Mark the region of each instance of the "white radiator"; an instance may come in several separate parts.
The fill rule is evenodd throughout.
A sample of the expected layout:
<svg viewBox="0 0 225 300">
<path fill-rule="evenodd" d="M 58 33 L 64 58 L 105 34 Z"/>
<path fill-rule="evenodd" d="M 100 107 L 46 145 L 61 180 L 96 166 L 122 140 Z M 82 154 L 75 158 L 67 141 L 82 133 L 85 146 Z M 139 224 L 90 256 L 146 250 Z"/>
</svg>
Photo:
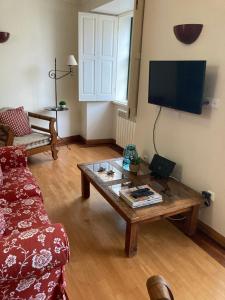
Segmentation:
<svg viewBox="0 0 225 300">
<path fill-rule="evenodd" d="M 116 138 L 116 144 L 123 148 L 128 144 L 130 144 L 134 143 L 134 139 L 136 126 L 136 122 L 132 121 L 127 118 L 127 114 L 126 111 L 120 110 L 118 110 L 117 113 L 117 119 Z"/>
</svg>

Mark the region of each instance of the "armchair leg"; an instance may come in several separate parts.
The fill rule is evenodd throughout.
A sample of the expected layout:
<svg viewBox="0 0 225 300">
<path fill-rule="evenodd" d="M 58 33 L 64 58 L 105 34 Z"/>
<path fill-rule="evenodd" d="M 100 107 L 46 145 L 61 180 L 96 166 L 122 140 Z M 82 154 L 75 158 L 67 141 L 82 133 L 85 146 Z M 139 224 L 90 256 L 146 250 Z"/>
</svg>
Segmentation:
<svg viewBox="0 0 225 300">
<path fill-rule="evenodd" d="M 53 150 L 51 150 L 53 159 L 56 160 L 58 159 L 58 150 L 57 150 L 55 145 L 52 145 L 51 149 Z"/>
</svg>

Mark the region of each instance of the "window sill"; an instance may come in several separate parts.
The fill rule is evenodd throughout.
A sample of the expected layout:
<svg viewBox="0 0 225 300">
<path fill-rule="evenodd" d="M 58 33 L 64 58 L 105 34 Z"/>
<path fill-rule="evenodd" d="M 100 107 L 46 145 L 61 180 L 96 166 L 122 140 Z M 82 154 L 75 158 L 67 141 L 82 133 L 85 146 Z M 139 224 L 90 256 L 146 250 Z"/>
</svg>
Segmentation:
<svg viewBox="0 0 225 300">
<path fill-rule="evenodd" d="M 116 101 L 116 100 L 111 102 L 115 105 L 127 107 L 128 105 L 128 101 Z"/>
</svg>

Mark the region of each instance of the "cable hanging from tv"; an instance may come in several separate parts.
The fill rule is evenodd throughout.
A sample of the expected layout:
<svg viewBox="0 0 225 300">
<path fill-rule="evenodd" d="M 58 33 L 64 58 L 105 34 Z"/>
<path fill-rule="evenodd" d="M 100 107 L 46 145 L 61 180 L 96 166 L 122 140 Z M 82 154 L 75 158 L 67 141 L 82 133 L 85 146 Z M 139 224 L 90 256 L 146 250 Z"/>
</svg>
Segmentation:
<svg viewBox="0 0 225 300">
<path fill-rule="evenodd" d="M 155 153 L 159 155 L 159 153 L 157 149 L 156 142 L 156 127 L 162 110 L 162 107 L 160 107 L 156 118 L 154 123 L 153 132 L 153 141 L 154 149 Z"/>
</svg>

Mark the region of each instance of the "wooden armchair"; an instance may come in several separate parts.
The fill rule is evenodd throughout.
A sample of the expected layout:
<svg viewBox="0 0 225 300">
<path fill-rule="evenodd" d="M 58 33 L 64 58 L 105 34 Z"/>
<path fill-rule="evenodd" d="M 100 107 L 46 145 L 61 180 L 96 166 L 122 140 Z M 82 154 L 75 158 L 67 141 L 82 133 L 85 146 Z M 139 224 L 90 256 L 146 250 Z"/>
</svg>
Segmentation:
<svg viewBox="0 0 225 300">
<path fill-rule="evenodd" d="M 148 279 L 147 283 L 146 283 L 149 295 L 151 300 L 174 300 L 173 294 L 172 293 L 168 284 L 162 276 L 153 276 Z"/>
<path fill-rule="evenodd" d="M 28 117 L 46 121 L 48 122 L 48 128 L 41 127 L 36 125 L 31 125 L 32 133 L 28 135 L 20 137 L 15 137 L 10 127 L 0 123 L 0 144 L 3 146 L 21 145 L 25 145 L 27 150 L 27 155 L 29 156 L 50 150 L 52 152 L 52 156 L 55 161 L 58 158 L 56 146 L 57 144 L 57 134 L 55 130 L 55 123 L 56 119 L 52 117 L 42 115 L 34 113 L 28 112 Z"/>
</svg>

